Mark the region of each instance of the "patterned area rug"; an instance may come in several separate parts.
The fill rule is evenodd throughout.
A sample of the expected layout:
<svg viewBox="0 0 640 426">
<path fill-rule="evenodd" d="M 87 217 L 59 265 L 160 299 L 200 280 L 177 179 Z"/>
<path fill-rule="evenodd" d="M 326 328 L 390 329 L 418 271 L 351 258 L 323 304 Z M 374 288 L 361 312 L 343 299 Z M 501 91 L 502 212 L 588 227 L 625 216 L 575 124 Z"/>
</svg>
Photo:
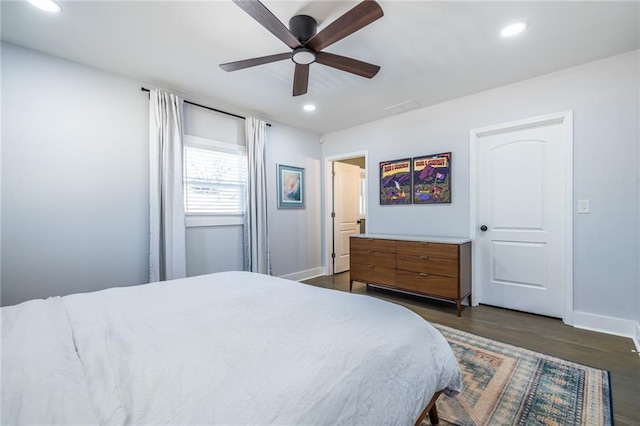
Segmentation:
<svg viewBox="0 0 640 426">
<path fill-rule="evenodd" d="M 574 363 L 481 337 L 440 325 L 434 324 L 449 342 L 457 359 L 463 375 L 464 390 L 453 399 L 442 394 L 437 403 L 441 425 L 477 426 L 492 425 L 612 425 L 612 415 L 609 372 Z M 427 417 L 422 426 L 430 424 Z"/>
</svg>

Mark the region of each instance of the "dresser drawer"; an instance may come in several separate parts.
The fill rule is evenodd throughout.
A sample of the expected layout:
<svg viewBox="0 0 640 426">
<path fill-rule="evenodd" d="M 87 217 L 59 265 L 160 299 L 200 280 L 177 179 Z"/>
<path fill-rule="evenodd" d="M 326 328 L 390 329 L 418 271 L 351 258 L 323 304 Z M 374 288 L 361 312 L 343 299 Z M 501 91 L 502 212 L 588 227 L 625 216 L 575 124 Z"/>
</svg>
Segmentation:
<svg viewBox="0 0 640 426">
<path fill-rule="evenodd" d="M 397 253 L 405 255 L 424 256 L 458 260 L 458 245 L 454 244 L 433 243 L 425 242 L 397 241 Z"/>
<path fill-rule="evenodd" d="M 352 263 L 355 264 L 374 265 L 380 267 L 395 269 L 396 267 L 396 254 L 393 253 L 379 252 L 371 250 L 366 251 L 360 250 L 351 250 L 350 254 Z"/>
<path fill-rule="evenodd" d="M 396 240 L 375 239 L 356 237 L 351 237 L 350 240 L 350 249 L 353 250 L 374 251 L 377 252 L 396 253 Z"/>
<path fill-rule="evenodd" d="M 397 256 L 397 269 L 421 273 L 440 275 L 454 278 L 458 277 L 458 264 L 457 260 L 451 259 L 447 259 L 424 256 L 403 255 L 399 254 Z"/>
<path fill-rule="evenodd" d="M 350 266 L 350 279 L 366 283 L 377 283 L 390 286 L 395 287 L 396 270 L 391 268 L 387 268 L 376 266 L 372 264 L 366 265 L 352 263 Z"/>
<path fill-rule="evenodd" d="M 458 298 L 458 282 L 456 278 L 447 277 L 436 275 L 423 274 L 415 272 L 402 271 L 398 270 L 396 273 L 396 287 L 425 294 L 435 296 L 453 299 Z"/>
</svg>

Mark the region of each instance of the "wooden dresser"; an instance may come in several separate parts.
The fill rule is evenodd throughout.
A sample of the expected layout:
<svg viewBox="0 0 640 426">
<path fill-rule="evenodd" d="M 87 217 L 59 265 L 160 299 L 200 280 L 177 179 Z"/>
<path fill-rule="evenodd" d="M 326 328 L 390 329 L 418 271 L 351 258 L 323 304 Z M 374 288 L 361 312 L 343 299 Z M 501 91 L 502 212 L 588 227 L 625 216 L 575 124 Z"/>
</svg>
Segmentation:
<svg viewBox="0 0 640 426">
<path fill-rule="evenodd" d="M 383 287 L 456 302 L 458 316 L 461 316 L 461 301 L 466 298 L 471 306 L 471 241 L 467 239 L 450 238 L 398 236 L 379 234 L 362 234 L 350 236 L 350 292 L 354 280 Z"/>
</svg>

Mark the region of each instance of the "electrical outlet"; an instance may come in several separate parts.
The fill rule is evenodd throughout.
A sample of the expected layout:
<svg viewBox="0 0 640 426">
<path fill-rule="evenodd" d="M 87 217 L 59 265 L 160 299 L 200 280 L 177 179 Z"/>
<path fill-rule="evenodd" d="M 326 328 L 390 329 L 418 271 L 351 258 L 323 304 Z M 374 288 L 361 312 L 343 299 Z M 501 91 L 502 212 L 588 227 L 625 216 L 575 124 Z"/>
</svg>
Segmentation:
<svg viewBox="0 0 640 426">
<path fill-rule="evenodd" d="M 577 209 L 579 214 L 589 214 L 590 212 L 590 200 L 578 200 L 578 204 Z"/>
</svg>

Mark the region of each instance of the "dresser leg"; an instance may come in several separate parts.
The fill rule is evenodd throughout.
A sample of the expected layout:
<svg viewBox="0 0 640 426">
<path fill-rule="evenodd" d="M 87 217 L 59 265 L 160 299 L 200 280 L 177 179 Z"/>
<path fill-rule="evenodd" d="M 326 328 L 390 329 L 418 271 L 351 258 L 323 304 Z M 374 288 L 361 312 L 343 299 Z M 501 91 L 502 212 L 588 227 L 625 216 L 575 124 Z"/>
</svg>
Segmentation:
<svg viewBox="0 0 640 426">
<path fill-rule="evenodd" d="M 349 287 L 349 292 L 353 291 L 352 290 L 352 288 L 353 280 L 350 280 Z"/>
<path fill-rule="evenodd" d="M 468 296 L 468 301 L 469 307 L 472 307 L 472 297 L 471 292 Z"/>
<path fill-rule="evenodd" d="M 461 317 L 461 301 L 459 298 L 457 301 L 456 299 L 457 309 L 457 316 L 460 317 Z"/>
</svg>

